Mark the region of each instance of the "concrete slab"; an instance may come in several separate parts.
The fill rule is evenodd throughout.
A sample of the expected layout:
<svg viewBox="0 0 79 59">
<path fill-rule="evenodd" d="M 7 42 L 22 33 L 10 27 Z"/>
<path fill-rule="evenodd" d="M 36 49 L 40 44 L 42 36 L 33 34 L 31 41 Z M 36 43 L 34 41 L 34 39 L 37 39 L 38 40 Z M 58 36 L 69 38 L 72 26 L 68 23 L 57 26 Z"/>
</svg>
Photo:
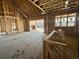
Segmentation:
<svg viewBox="0 0 79 59">
<path fill-rule="evenodd" d="M 23 33 L 18 33 L 9 35 L 1 36 L 0 39 L 0 59 L 42 59 L 42 55 L 43 47 L 42 49 L 43 43 L 43 39 L 42 41 L 43 33 L 41 32 L 21 32 Z"/>
</svg>

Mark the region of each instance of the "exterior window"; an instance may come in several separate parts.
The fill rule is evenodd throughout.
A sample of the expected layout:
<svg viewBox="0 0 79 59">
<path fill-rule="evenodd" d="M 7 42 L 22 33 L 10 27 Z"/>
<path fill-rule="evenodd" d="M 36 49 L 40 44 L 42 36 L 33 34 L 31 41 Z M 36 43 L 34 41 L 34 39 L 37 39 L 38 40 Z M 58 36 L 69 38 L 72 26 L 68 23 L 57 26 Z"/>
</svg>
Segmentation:
<svg viewBox="0 0 79 59">
<path fill-rule="evenodd" d="M 38 20 L 37 20 L 35 24 L 36 26 L 36 30 L 42 32 L 44 32 L 44 20 L 42 19 Z"/>
<path fill-rule="evenodd" d="M 75 26 L 76 14 L 77 13 L 72 13 L 74 14 L 68 14 L 64 15 L 56 16 L 55 21 L 55 26 L 59 26 L 63 27 L 64 25 L 64 27 L 69 26 Z"/>
<path fill-rule="evenodd" d="M 60 26 L 60 18 L 56 18 L 55 22 L 55 26 Z"/>
<path fill-rule="evenodd" d="M 71 17 L 69 17 L 68 20 L 68 26 L 75 26 L 75 16 Z"/>
<path fill-rule="evenodd" d="M 61 21 L 61 26 L 67 26 L 67 18 L 62 18 Z"/>
</svg>

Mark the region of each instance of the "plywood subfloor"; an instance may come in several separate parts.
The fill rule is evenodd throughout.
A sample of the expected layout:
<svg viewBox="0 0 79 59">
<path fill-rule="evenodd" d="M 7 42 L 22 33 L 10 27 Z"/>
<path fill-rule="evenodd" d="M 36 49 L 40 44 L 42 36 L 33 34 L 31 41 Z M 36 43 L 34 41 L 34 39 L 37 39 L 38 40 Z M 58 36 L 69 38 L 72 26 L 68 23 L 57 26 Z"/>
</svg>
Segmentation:
<svg viewBox="0 0 79 59">
<path fill-rule="evenodd" d="M 24 32 L 22 33 L 18 33 L 4 36 L 0 36 L 0 59 L 42 59 L 42 50 L 43 52 L 42 46 L 43 40 L 42 42 L 43 33 L 39 32 Z"/>
</svg>

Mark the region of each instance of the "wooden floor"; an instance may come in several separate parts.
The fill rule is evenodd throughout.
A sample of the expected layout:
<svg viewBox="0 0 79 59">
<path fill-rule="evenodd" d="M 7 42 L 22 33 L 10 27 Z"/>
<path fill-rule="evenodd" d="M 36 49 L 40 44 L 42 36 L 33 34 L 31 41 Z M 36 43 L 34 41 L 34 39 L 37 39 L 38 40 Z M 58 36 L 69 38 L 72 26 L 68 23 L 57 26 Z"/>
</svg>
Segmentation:
<svg viewBox="0 0 79 59">
<path fill-rule="evenodd" d="M 11 34 L 13 35 L 0 36 L 0 59 L 42 59 L 42 51 L 43 51 L 42 47 L 43 45 L 42 44 L 43 40 L 42 42 L 43 33 L 39 32 L 22 32 L 24 33 Z"/>
</svg>

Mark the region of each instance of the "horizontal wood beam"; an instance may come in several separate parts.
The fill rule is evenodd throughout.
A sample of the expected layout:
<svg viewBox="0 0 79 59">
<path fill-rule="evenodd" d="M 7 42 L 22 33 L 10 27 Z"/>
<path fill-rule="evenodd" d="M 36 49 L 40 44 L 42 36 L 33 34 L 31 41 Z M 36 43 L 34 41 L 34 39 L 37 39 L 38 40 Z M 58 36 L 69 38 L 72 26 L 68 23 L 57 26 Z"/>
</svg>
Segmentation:
<svg viewBox="0 0 79 59">
<path fill-rule="evenodd" d="M 46 42 L 48 44 L 53 44 L 51 45 L 55 44 L 63 46 L 67 46 L 67 44 L 59 42 L 48 40 L 44 40 L 44 42 Z"/>
</svg>

